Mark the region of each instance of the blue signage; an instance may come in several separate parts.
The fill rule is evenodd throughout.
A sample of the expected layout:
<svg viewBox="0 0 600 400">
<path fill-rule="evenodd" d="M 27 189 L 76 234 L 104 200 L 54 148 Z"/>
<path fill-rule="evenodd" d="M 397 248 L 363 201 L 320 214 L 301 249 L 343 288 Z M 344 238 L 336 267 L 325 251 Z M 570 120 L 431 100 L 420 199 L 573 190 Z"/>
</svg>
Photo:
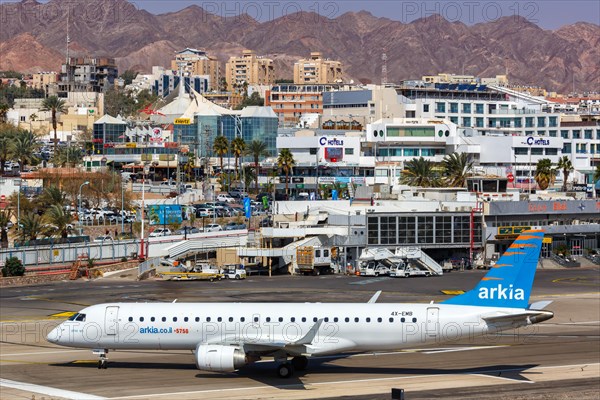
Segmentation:
<svg viewBox="0 0 600 400">
<path fill-rule="evenodd" d="M 243 199 L 243 204 L 246 218 L 250 218 L 252 214 L 251 205 L 251 201 L 249 197 L 247 197 Z"/>
<path fill-rule="evenodd" d="M 150 222 L 150 225 L 159 225 L 180 224 L 182 221 L 182 207 L 179 205 L 152 205 L 148 207 L 148 218 Z"/>
</svg>

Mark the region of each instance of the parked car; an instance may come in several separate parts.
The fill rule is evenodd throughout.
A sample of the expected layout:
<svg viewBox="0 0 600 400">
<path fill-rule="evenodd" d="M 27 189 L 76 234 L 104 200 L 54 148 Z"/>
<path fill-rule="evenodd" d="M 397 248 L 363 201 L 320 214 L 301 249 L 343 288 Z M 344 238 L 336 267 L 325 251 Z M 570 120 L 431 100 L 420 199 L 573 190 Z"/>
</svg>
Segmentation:
<svg viewBox="0 0 600 400">
<path fill-rule="evenodd" d="M 235 280 L 245 279 L 247 274 L 243 264 L 229 264 L 228 265 L 224 265 L 222 269 L 222 272 L 227 279 L 237 279 Z"/>
<path fill-rule="evenodd" d="M 218 224 L 209 224 L 204 227 L 204 231 L 207 232 L 212 232 L 223 231 L 223 228 Z"/>
<path fill-rule="evenodd" d="M 196 215 L 198 218 L 205 217 L 213 217 L 214 213 L 214 210 L 211 208 L 197 208 L 196 211 Z"/>
<path fill-rule="evenodd" d="M 172 234 L 172 231 L 168 228 L 157 228 L 152 232 L 150 233 L 149 237 L 157 237 L 168 236 Z"/>
<path fill-rule="evenodd" d="M 186 235 L 192 234 L 201 233 L 200 229 L 193 227 L 187 226 L 183 228 L 176 231 L 175 234 L 178 235 Z"/>
<path fill-rule="evenodd" d="M 229 195 L 225 194 L 219 194 L 217 197 L 217 201 L 221 202 L 230 203 L 235 203 L 236 201 L 234 198 Z"/>
<path fill-rule="evenodd" d="M 111 241 L 113 240 L 111 236 L 109 235 L 103 235 L 94 239 L 94 242 L 100 242 Z"/>
<path fill-rule="evenodd" d="M 229 222 L 224 226 L 224 230 L 226 231 L 237 230 L 241 230 L 246 229 L 246 225 L 245 224 L 241 224 L 234 222 Z"/>
</svg>

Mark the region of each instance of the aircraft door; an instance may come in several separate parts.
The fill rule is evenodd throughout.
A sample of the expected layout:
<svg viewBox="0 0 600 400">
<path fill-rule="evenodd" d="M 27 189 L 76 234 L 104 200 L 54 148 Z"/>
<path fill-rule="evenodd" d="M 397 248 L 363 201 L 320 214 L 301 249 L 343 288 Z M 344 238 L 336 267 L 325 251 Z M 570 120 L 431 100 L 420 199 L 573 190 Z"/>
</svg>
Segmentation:
<svg viewBox="0 0 600 400">
<path fill-rule="evenodd" d="M 118 330 L 118 314 L 119 306 L 107 306 L 105 312 L 105 331 L 107 335 L 116 335 Z"/>
<path fill-rule="evenodd" d="M 428 307 L 427 311 L 426 332 L 428 337 L 436 337 L 438 333 L 439 327 L 439 308 L 435 307 Z"/>
</svg>

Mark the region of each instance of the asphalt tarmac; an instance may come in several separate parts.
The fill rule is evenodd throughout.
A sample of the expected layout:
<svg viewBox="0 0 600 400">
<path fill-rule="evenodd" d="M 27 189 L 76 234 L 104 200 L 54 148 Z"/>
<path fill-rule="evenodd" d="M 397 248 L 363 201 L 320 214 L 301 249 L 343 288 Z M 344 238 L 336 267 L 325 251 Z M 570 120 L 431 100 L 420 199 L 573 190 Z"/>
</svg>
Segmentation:
<svg viewBox="0 0 600 400">
<path fill-rule="evenodd" d="M 122 351 L 109 354 L 110 363 L 108 370 L 97 370 L 97 357 L 87 350 L 61 348 L 44 341 L 45 334 L 66 316 L 60 313 L 76 311 L 90 304 L 119 301 L 145 302 L 150 301 L 245 302 L 365 302 L 378 290 L 384 291 L 378 302 L 419 302 L 440 301 L 448 297 L 441 291 L 470 290 L 483 275 L 483 271 L 452 272 L 441 277 L 400 279 L 345 276 L 299 277 L 252 277 L 244 281 L 201 282 L 173 282 L 153 280 L 138 282 L 117 276 L 93 281 L 58 282 L 44 285 L 3 289 L 0 294 L 0 390 L 1 399 L 134 399 L 243 399 L 247 398 L 278 399 L 339 398 L 389 399 L 392 388 L 405 389 L 405 399 L 453 398 L 528 399 L 597 399 L 600 395 L 600 270 L 596 269 L 540 270 L 537 275 L 531 301 L 554 300 L 547 308 L 555 313 L 554 319 L 528 328 L 457 343 L 429 345 L 422 348 L 375 354 L 358 354 L 311 359 L 308 370 L 285 380 L 276 377 L 274 362 L 260 362 L 245 367 L 233 374 L 218 374 L 196 370 L 191 352 Z"/>
</svg>

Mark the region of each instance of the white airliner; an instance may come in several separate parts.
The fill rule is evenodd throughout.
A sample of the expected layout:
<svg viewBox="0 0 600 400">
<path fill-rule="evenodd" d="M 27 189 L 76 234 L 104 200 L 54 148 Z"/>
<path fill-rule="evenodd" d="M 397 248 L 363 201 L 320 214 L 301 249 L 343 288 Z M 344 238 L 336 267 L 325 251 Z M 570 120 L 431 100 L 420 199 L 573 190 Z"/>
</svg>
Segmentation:
<svg viewBox="0 0 600 400">
<path fill-rule="evenodd" d="M 375 304 L 380 291 L 367 303 L 123 303 L 109 303 L 87 307 L 58 326 L 48 335 L 47 340 L 63 346 L 92 349 L 100 357 L 98 368 L 107 368 L 107 351 L 124 349 L 187 350 L 194 352 L 197 367 L 202 370 L 230 372 L 264 357 L 273 357 L 278 364 L 278 376 L 289 377 L 296 370 L 305 369 L 311 356 L 356 352 L 394 350 L 430 343 L 440 343 L 472 338 L 490 333 L 542 322 L 553 317 L 553 313 L 542 309 L 551 302 L 528 303 L 543 237 L 543 231 L 526 231 L 521 234 L 473 290 L 436 304 Z"/>
</svg>

